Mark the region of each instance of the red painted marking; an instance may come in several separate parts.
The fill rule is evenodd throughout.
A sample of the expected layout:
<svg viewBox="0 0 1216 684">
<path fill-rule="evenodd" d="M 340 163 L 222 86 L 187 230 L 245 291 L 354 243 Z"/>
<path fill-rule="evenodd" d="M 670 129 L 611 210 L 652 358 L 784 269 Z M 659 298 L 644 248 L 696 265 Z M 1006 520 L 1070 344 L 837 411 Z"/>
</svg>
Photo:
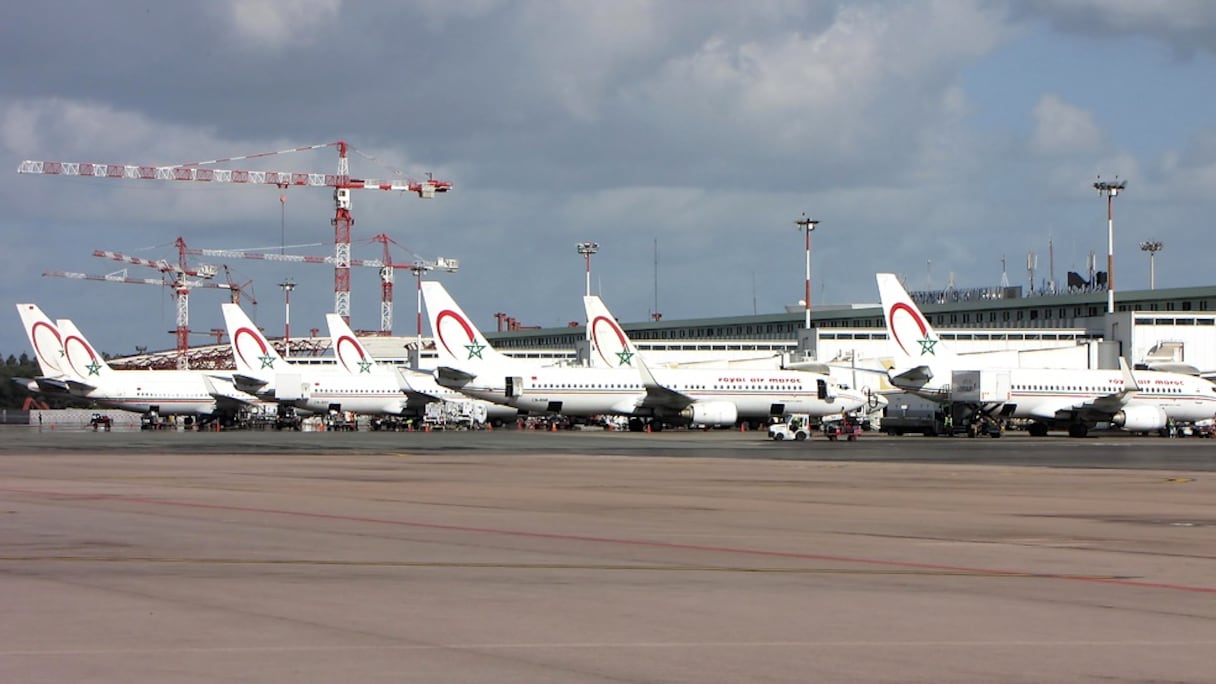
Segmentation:
<svg viewBox="0 0 1216 684">
<path fill-rule="evenodd" d="M 237 355 L 239 355 L 245 366 L 253 367 L 254 365 L 247 360 L 241 350 L 242 347 L 241 340 L 244 336 L 251 336 L 261 351 L 264 356 L 267 352 L 267 347 L 261 335 L 247 327 L 241 327 L 236 330 L 233 337 L 233 346 Z"/>
<path fill-rule="evenodd" d="M 336 355 L 347 370 L 353 373 L 357 370 L 352 369 L 346 358 L 346 354 L 343 353 L 344 345 L 353 345 L 358 355 L 358 359 L 356 364 L 360 361 L 365 361 L 367 357 L 360 343 L 353 337 L 346 335 L 342 335 L 337 340 L 335 346 Z"/>
<path fill-rule="evenodd" d="M 891 322 L 891 332 L 896 341 L 906 354 L 911 355 L 911 354 L 899 338 L 895 315 L 900 311 L 905 312 L 912 317 L 914 322 L 918 327 L 923 337 L 928 335 L 928 331 L 927 325 L 915 308 L 904 302 L 897 302 L 891 306 L 888 315 Z"/>
<path fill-rule="evenodd" d="M 615 365 L 605 355 L 599 341 L 598 337 L 599 323 L 606 323 L 616 335 L 623 350 L 628 347 L 627 339 L 624 334 L 615 321 L 600 314 L 594 318 L 591 324 L 593 338 L 597 351 L 605 362 L 610 366 Z"/>
<path fill-rule="evenodd" d="M 443 337 L 443 323 L 444 319 L 449 317 L 454 319 L 461 326 L 470 342 L 475 342 L 475 336 L 470 324 L 460 314 L 448 309 L 439 312 L 436 317 L 435 326 L 438 329 L 434 332 L 439 338 L 440 341 L 451 356 L 456 357 L 456 355 Z"/>
<path fill-rule="evenodd" d="M 0 492 L 79 500 L 113 501 L 188 508 L 280 515 L 308 518 L 368 523 L 413 528 L 543 539 L 586 542 L 616 545 L 688 550 L 756 556 L 820 561 L 1019 578 L 1051 579 L 1141 588 L 1148 588 L 1199 593 L 1216 594 L 1216 586 L 1197 586 L 1113 578 L 994 569 L 882 559 L 694 544 L 649 540 L 631 539 L 479 527 L 276 509 L 165 500 L 152 498 L 101 494 L 80 494 L 12 488 L 0 488 Z"/>
</svg>

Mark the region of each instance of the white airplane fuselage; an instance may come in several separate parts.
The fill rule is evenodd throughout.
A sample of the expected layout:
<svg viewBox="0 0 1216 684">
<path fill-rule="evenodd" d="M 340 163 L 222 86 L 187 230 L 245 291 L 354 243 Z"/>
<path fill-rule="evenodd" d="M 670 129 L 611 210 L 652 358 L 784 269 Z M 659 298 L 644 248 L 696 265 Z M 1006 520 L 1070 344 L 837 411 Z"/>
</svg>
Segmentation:
<svg viewBox="0 0 1216 684">
<path fill-rule="evenodd" d="M 155 410 L 164 415 L 213 415 L 223 412 L 216 397 L 212 394 L 212 388 L 224 390 L 226 394 L 238 395 L 230 381 L 204 371 L 174 370 L 124 370 L 111 372 L 101 379 L 85 377 L 86 381 L 95 380 L 97 384 L 91 389 L 80 391 L 72 390 L 72 394 L 94 401 L 103 406 L 142 413 Z M 254 397 L 245 397 L 251 402 Z"/>
<path fill-rule="evenodd" d="M 1064 369 L 991 369 L 984 372 L 1008 375 L 1008 395 L 1000 403 L 1013 407 L 1001 414 L 1015 418 L 1052 419 L 1060 412 L 1096 402 L 1127 390 L 1126 403 L 1109 411 L 1112 415 L 1129 407 L 1143 406 L 1161 410 L 1164 415 L 1177 421 L 1191 422 L 1210 419 L 1216 414 L 1216 385 L 1202 378 L 1179 374 L 1155 371 L 1134 371 L 1134 379 L 1140 389 L 1128 391 L 1124 375 L 1120 370 Z M 893 375 L 892 382 L 901 388 L 923 397 L 940 401 L 950 395 L 949 373 L 943 371 L 924 384 L 903 382 Z"/>
<path fill-rule="evenodd" d="M 646 389 L 638 372 L 630 368 L 502 367 L 499 371 L 482 372 L 459 389 L 466 394 L 531 413 L 557 413 L 582 417 L 604 414 L 644 416 L 677 414 L 648 402 Z M 835 397 L 820 399 L 815 376 L 794 371 L 762 370 L 723 372 L 680 369 L 654 369 L 653 374 L 667 388 L 687 395 L 699 403 L 733 403 L 739 418 L 766 418 L 774 414 L 805 413 L 815 416 L 831 415 L 856 408 L 865 402 L 863 396 L 843 390 L 835 390 Z M 506 380 L 509 376 L 513 380 L 511 393 L 507 393 Z"/>
<path fill-rule="evenodd" d="M 341 370 L 316 368 L 304 366 L 288 371 L 280 371 L 275 374 L 272 381 L 259 391 L 260 396 L 316 413 L 325 413 L 332 407 L 337 407 L 341 410 L 364 414 L 401 416 L 407 411 L 407 400 L 395 373 L 381 372 L 353 375 Z"/>
</svg>

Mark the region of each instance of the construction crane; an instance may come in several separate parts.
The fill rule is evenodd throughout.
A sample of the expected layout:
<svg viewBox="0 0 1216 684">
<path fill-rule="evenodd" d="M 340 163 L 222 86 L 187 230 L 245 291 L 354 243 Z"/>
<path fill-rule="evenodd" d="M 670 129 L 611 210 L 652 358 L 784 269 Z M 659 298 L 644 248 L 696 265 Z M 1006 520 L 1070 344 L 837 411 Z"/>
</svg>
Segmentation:
<svg viewBox="0 0 1216 684">
<path fill-rule="evenodd" d="M 333 188 L 335 207 L 333 223 L 335 228 L 334 277 L 335 311 L 349 324 L 352 213 L 351 208 L 351 191 L 359 189 L 393 190 L 413 192 L 421 198 L 432 198 L 438 193 L 445 193 L 452 188 L 451 182 L 432 179 L 418 180 L 404 178 L 379 180 L 351 178 L 349 170 L 348 151 L 352 149 L 345 140 L 284 150 L 168 166 L 113 164 L 25 160 L 19 165 L 18 173 L 47 175 L 80 176 L 115 179 L 271 185 L 283 189 L 293 186 Z M 279 172 L 204 168 L 208 166 L 298 152 L 321 149 L 336 146 L 339 156 L 337 173 Z"/>
<path fill-rule="evenodd" d="M 398 243 L 386 234 L 382 233 L 372 237 L 369 241 L 381 243 L 383 247 L 383 258 L 380 273 L 382 285 L 381 310 L 381 331 L 388 331 L 390 335 L 393 325 L 393 288 L 395 277 L 395 269 L 400 268 L 412 271 L 416 277 L 418 302 L 417 313 L 417 332 L 419 348 L 421 348 L 422 322 L 422 307 L 421 278 L 423 273 L 437 269 L 453 272 L 459 269 L 459 260 L 439 257 L 433 261 L 423 259 Z M 407 264 L 393 264 L 390 245 L 395 245 L 410 252 L 415 259 Z"/>
<path fill-rule="evenodd" d="M 432 261 L 424 259 L 410 252 L 415 258 L 411 263 L 394 263 L 390 248 L 390 244 L 409 251 L 386 234 L 382 233 L 372 237 L 368 241 L 383 244 L 383 259 L 349 259 L 350 266 L 376 268 L 380 270 L 381 288 L 380 335 L 391 335 L 393 327 L 393 286 L 396 269 L 411 270 L 420 279 L 422 272 L 438 269 L 453 272 L 459 269 L 458 259 L 439 258 Z M 335 263 L 335 257 L 276 253 L 267 251 L 187 248 L 181 254 L 186 255 L 231 258 L 292 263 L 327 264 Z M 419 331 L 421 328 L 421 316 L 419 312 Z"/>
<path fill-rule="evenodd" d="M 168 286 L 173 288 L 176 301 L 176 334 L 177 368 L 184 369 L 189 367 L 187 354 L 189 347 L 188 337 L 190 333 L 188 325 L 189 291 L 195 288 L 211 288 L 228 290 L 233 301 L 239 301 L 241 290 L 248 285 L 240 285 L 199 280 L 191 280 L 181 277 L 170 279 L 142 278 L 128 277 L 126 268 L 119 271 L 103 275 L 89 274 L 77 272 L 53 271 L 44 272 L 42 276 L 119 283 L 153 285 L 162 287 Z M 147 262 L 153 264 L 168 262 Z M 127 263 L 138 263 L 134 261 Z"/>
<path fill-rule="evenodd" d="M 186 248 L 183 253 L 191 255 L 293 263 L 324 264 L 336 264 L 336 257 L 288 254 L 249 250 L 213 249 Z M 349 265 L 353 267 L 367 267 L 381 269 L 383 278 L 384 261 L 372 259 L 349 259 Z M 391 312 L 386 323 L 383 313 L 384 306 L 382 302 L 381 334 L 387 335 L 391 334 Z"/>
</svg>

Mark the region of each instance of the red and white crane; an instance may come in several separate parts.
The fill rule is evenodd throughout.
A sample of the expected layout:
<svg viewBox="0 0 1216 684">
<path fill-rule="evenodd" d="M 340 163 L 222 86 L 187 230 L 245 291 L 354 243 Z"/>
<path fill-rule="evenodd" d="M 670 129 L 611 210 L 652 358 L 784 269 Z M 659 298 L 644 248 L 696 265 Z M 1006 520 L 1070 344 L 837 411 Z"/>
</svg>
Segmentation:
<svg viewBox="0 0 1216 684">
<path fill-rule="evenodd" d="M 394 264 L 390 250 L 390 244 L 406 249 L 386 234 L 382 233 L 371 237 L 370 241 L 382 243 L 383 247 L 383 265 L 380 272 L 382 286 L 381 309 L 381 331 L 390 334 L 393 326 L 393 288 L 395 277 L 395 269 L 400 268 L 410 270 L 415 276 L 417 283 L 417 333 L 419 349 L 421 348 L 422 326 L 422 304 L 421 281 L 422 274 L 428 271 L 439 269 L 455 273 L 459 268 L 459 260 L 440 257 L 433 261 L 424 259 L 416 255 L 413 261 L 407 264 Z"/>
<path fill-rule="evenodd" d="M 152 261 L 131 257 L 114 252 L 102 252 L 94 255 L 104 256 L 128 263 L 154 267 L 166 275 L 161 279 L 127 277 L 126 270 L 104 275 L 87 274 L 78 272 L 52 271 L 44 272 L 42 276 L 119 283 L 167 286 L 173 287 L 176 305 L 176 330 L 177 368 L 184 369 L 188 367 L 189 332 L 189 291 L 194 288 L 209 288 L 230 290 L 232 301 L 239 303 L 240 292 L 250 284 L 221 283 L 204 280 L 189 280 L 186 275 L 205 278 L 214 277 L 216 270 L 210 266 L 201 266 L 187 274 L 179 270 L 176 266 L 165 260 Z"/>
<path fill-rule="evenodd" d="M 284 150 L 169 166 L 90 163 L 86 162 L 22 161 L 17 173 L 71 176 L 85 176 L 114 179 L 271 185 L 283 189 L 292 186 L 333 188 L 335 206 L 334 273 L 334 311 L 349 323 L 350 300 L 351 230 L 353 223 L 351 212 L 351 191 L 358 189 L 392 190 L 414 192 L 421 198 L 431 198 L 452 188 L 451 182 L 431 179 L 359 179 L 350 177 L 348 155 L 349 146 L 345 140 Z M 297 152 L 319 149 L 336 146 L 339 156 L 337 174 L 216 169 L 204 167 Z"/>
</svg>

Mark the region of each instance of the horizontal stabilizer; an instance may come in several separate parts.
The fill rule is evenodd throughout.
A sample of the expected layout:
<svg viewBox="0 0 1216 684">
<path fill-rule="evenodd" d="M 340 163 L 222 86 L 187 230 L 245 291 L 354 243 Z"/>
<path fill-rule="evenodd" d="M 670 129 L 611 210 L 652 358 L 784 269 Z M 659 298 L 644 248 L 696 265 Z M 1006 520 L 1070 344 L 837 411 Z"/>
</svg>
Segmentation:
<svg viewBox="0 0 1216 684">
<path fill-rule="evenodd" d="M 896 373 L 892 373 L 890 377 L 893 383 L 900 387 L 901 384 L 910 384 L 917 385 L 925 383 L 932 379 L 934 376 L 930 367 L 925 365 L 921 365 Z"/>
<path fill-rule="evenodd" d="M 238 373 L 232 374 L 232 382 L 238 390 L 252 394 L 259 394 L 267 387 L 269 383 L 266 379 Z"/>
<path fill-rule="evenodd" d="M 1196 367 L 1189 364 L 1178 362 L 1154 362 L 1148 364 L 1148 369 L 1153 371 L 1166 372 L 1197 376 L 1205 375 Z"/>
<path fill-rule="evenodd" d="M 254 399 L 250 394 L 239 390 L 235 385 L 235 381 L 231 381 L 226 378 L 214 378 L 203 375 L 202 379 L 209 395 L 220 402 L 234 402 L 240 405 L 250 405 Z"/>
<path fill-rule="evenodd" d="M 784 370 L 806 371 L 823 375 L 829 375 L 831 372 L 831 367 L 826 363 L 815 361 L 804 361 L 802 362 L 797 362 L 781 365 Z"/>
<path fill-rule="evenodd" d="M 27 391 L 48 394 L 61 394 L 68 393 L 69 389 L 66 382 L 62 379 L 45 377 L 31 378 L 15 377 L 11 380 L 16 384 L 26 389 Z"/>
<path fill-rule="evenodd" d="M 458 389 L 466 385 L 474 379 L 476 375 L 454 368 L 447 366 L 439 366 L 434 372 L 434 377 L 439 384 L 445 387 L 454 388 Z"/>
<path fill-rule="evenodd" d="M 73 394 L 84 395 L 96 390 L 96 386 L 76 380 L 66 379 L 63 382 L 65 383 L 69 392 Z"/>
</svg>

